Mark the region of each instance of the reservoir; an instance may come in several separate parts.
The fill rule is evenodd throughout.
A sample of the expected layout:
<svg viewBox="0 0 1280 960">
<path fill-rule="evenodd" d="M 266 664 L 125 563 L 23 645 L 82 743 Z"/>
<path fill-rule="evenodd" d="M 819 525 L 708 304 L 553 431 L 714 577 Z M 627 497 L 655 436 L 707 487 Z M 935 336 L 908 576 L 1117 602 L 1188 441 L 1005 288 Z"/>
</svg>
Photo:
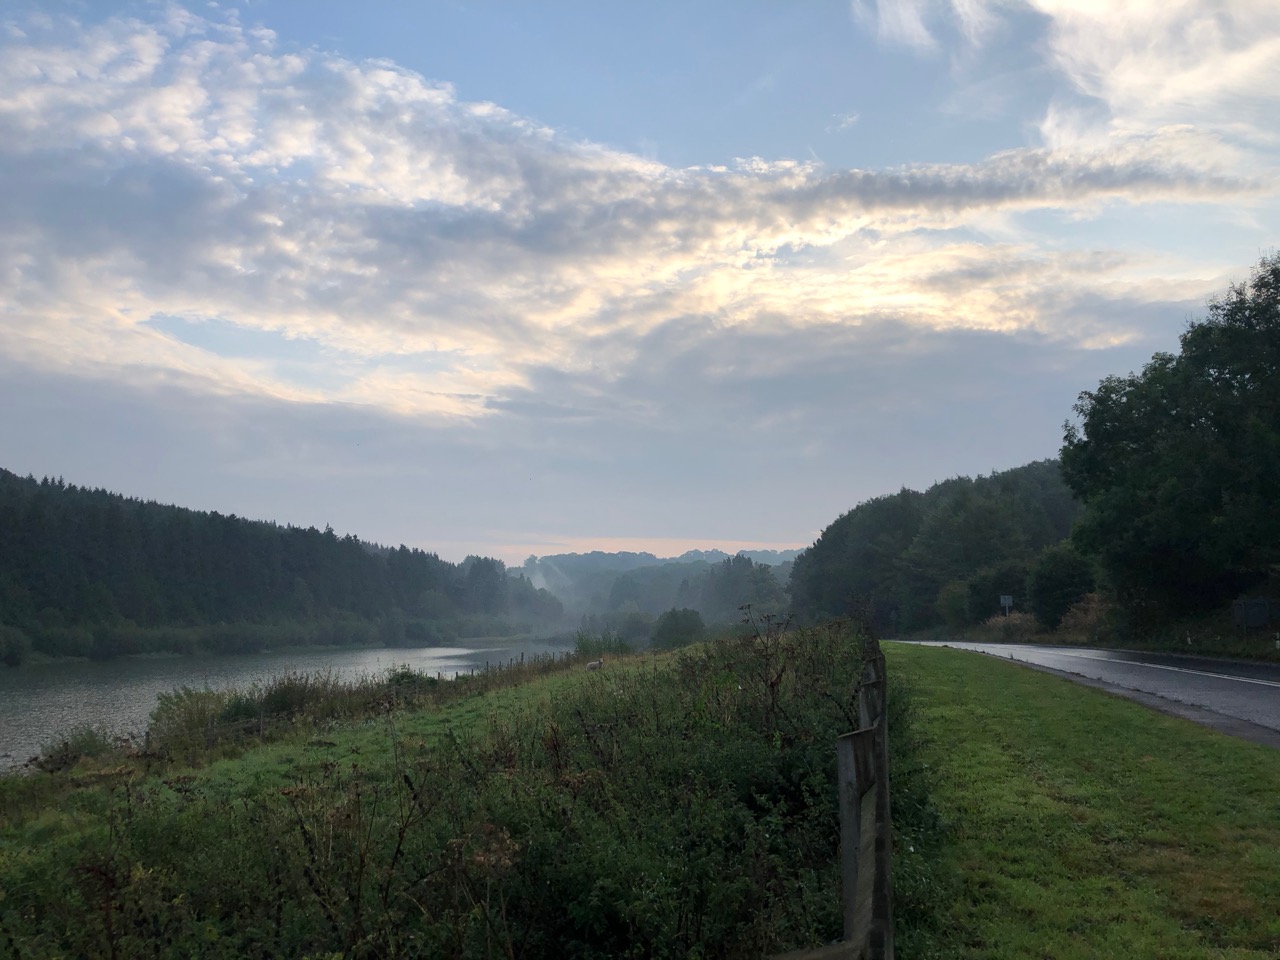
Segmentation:
<svg viewBox="0 0 1280 960">
<path fill-rule="evenodd" d="M 498 638 L 459 640 L 456 646 L 423 648 L 296 649 L 240 655 L 118 659 L 104 662 L 72 660 L 0 669 L 0 773 L 20 766 L 58 736 L 85 726 L 99 727 L 112 734 L 142 734 L 159 695 L 185 686 L 195 689 L 247 688 L 287 673 L 330 673 L 347 679 L 381 672 L 401 664 L 433 676 L 440 674 L 447 678 L 526 656 L 564 652 L 573 646 L 563 641 Z"/>
</svg>

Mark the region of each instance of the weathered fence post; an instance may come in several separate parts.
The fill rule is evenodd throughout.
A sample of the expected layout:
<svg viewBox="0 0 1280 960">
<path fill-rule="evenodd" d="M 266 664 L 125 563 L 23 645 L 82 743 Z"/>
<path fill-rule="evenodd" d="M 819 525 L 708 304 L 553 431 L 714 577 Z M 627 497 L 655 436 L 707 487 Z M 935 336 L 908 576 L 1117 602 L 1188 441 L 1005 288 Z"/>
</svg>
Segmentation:
<svg viewBox="0 0 1280 960">
<path fill-rule="evenodd" d="M 815 950 L 798 951 L 785 955 L 786 960 L 894 960 L 894 948 L 891 874 L 892 840 L 890 809 L 886 662 L 876 639 L 868 639 L 862 676 L 856 692 L 857 730 L 839 737 L 836 745 L 842 881 L 841 900 L 845 939 L 839 943 Z"/>
</svg>

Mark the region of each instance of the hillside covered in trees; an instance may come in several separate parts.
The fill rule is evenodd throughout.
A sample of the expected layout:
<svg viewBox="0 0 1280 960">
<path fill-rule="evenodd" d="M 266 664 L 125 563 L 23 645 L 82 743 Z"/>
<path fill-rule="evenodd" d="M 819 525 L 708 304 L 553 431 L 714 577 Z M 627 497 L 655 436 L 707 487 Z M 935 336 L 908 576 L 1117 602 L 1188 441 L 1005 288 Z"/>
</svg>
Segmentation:
<svg viewBox="0 0 1280 960">
<path fill-rule="evenodd" d="M 417 549 L 379 547 L 326 530 L 292 527 L 147 502 L 46 478 L 40 481 L 0 470 L 0 639 L 6 659 L 20 661 L 28 648 L 49 654 L 107 657 L 124 653 L 197 649 L 238 650 L 297 643 L 363 643 L 426 644 L 459 636 L 512 632 L 560 620 L 560 601 L 521 576 L 510 576 L 501 560 L 471 556 L 458 565 Z"/>
<path fill-rule="evenodd" d="M 520 570 L 534 583 L 552 591 L 589 633 L 611 632 L 628 641 L 642 641 L 650 636 L 661 614 L 675 610 L 695 610 L 707 625 L 724 626 L 738 623 L 743 618 L 742 606 L 749 605 L 758 613 L 783 614 L 788 604 L 784 589 L 792 559 L 799 551 L 746 550 L 732 556 L 718 550 L 690 551 L 676 558 L 662 560 L 649 553 L 608 553 L 598 552 L 530 557 Z"/>
<path fill-rule="evenodd" d="M 1000 613 L 1000 595 L 1013 595 L 1016 609 L 1027 606 L 1027 579 L 1042 551 L 1065 540 L 1081 509 L 1063 480 L 1057 461 L 1046 460 L 981 478 L 956 477 L 934 485 L 923 493 L 909 489 L 863 502 L 833 522 L 794 562 L 789 584 L 792 613 L 807 623 L 832 616 L 867 615 L 881 632 L 911 631 L 944 624 L 958 628 Z"/>
</svg>

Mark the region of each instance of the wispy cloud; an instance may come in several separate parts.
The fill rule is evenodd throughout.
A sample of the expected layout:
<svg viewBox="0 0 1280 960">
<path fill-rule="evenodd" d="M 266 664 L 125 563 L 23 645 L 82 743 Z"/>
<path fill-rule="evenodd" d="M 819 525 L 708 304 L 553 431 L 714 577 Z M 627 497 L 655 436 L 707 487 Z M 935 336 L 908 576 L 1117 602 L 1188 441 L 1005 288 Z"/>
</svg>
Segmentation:
<svg viewBox="0 0 1280 960">
<path fill-rule="evenodd" d="M 831 133 L 844 131 L 850 129 L 857 123 L 860 118 L 859 114 L 855 112 L 848 112 L 833 115 L 832 122 L 826 127 L 826 132 Z"/>
</svg>

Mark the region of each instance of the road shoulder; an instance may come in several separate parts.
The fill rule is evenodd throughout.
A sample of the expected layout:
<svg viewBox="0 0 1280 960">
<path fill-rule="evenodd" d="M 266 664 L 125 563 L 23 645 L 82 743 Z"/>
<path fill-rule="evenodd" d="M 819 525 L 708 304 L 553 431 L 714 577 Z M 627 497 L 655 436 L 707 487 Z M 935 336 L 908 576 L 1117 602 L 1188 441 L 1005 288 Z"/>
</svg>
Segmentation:
<svg viewBox="0 0 1280 960">
<path fill-rule="evenodd" d="M 1058 676 L 1076 683 L 1132 700 L 1159 712 L 1189 720 L 1227 735 L 1280 750 L 1280 731 L 1201 707 L 1176 701 L 1114 683 L 1016 659 L 997 657 L 993 654 L 983 654 L 1010 663 Z"/>
</svg>

